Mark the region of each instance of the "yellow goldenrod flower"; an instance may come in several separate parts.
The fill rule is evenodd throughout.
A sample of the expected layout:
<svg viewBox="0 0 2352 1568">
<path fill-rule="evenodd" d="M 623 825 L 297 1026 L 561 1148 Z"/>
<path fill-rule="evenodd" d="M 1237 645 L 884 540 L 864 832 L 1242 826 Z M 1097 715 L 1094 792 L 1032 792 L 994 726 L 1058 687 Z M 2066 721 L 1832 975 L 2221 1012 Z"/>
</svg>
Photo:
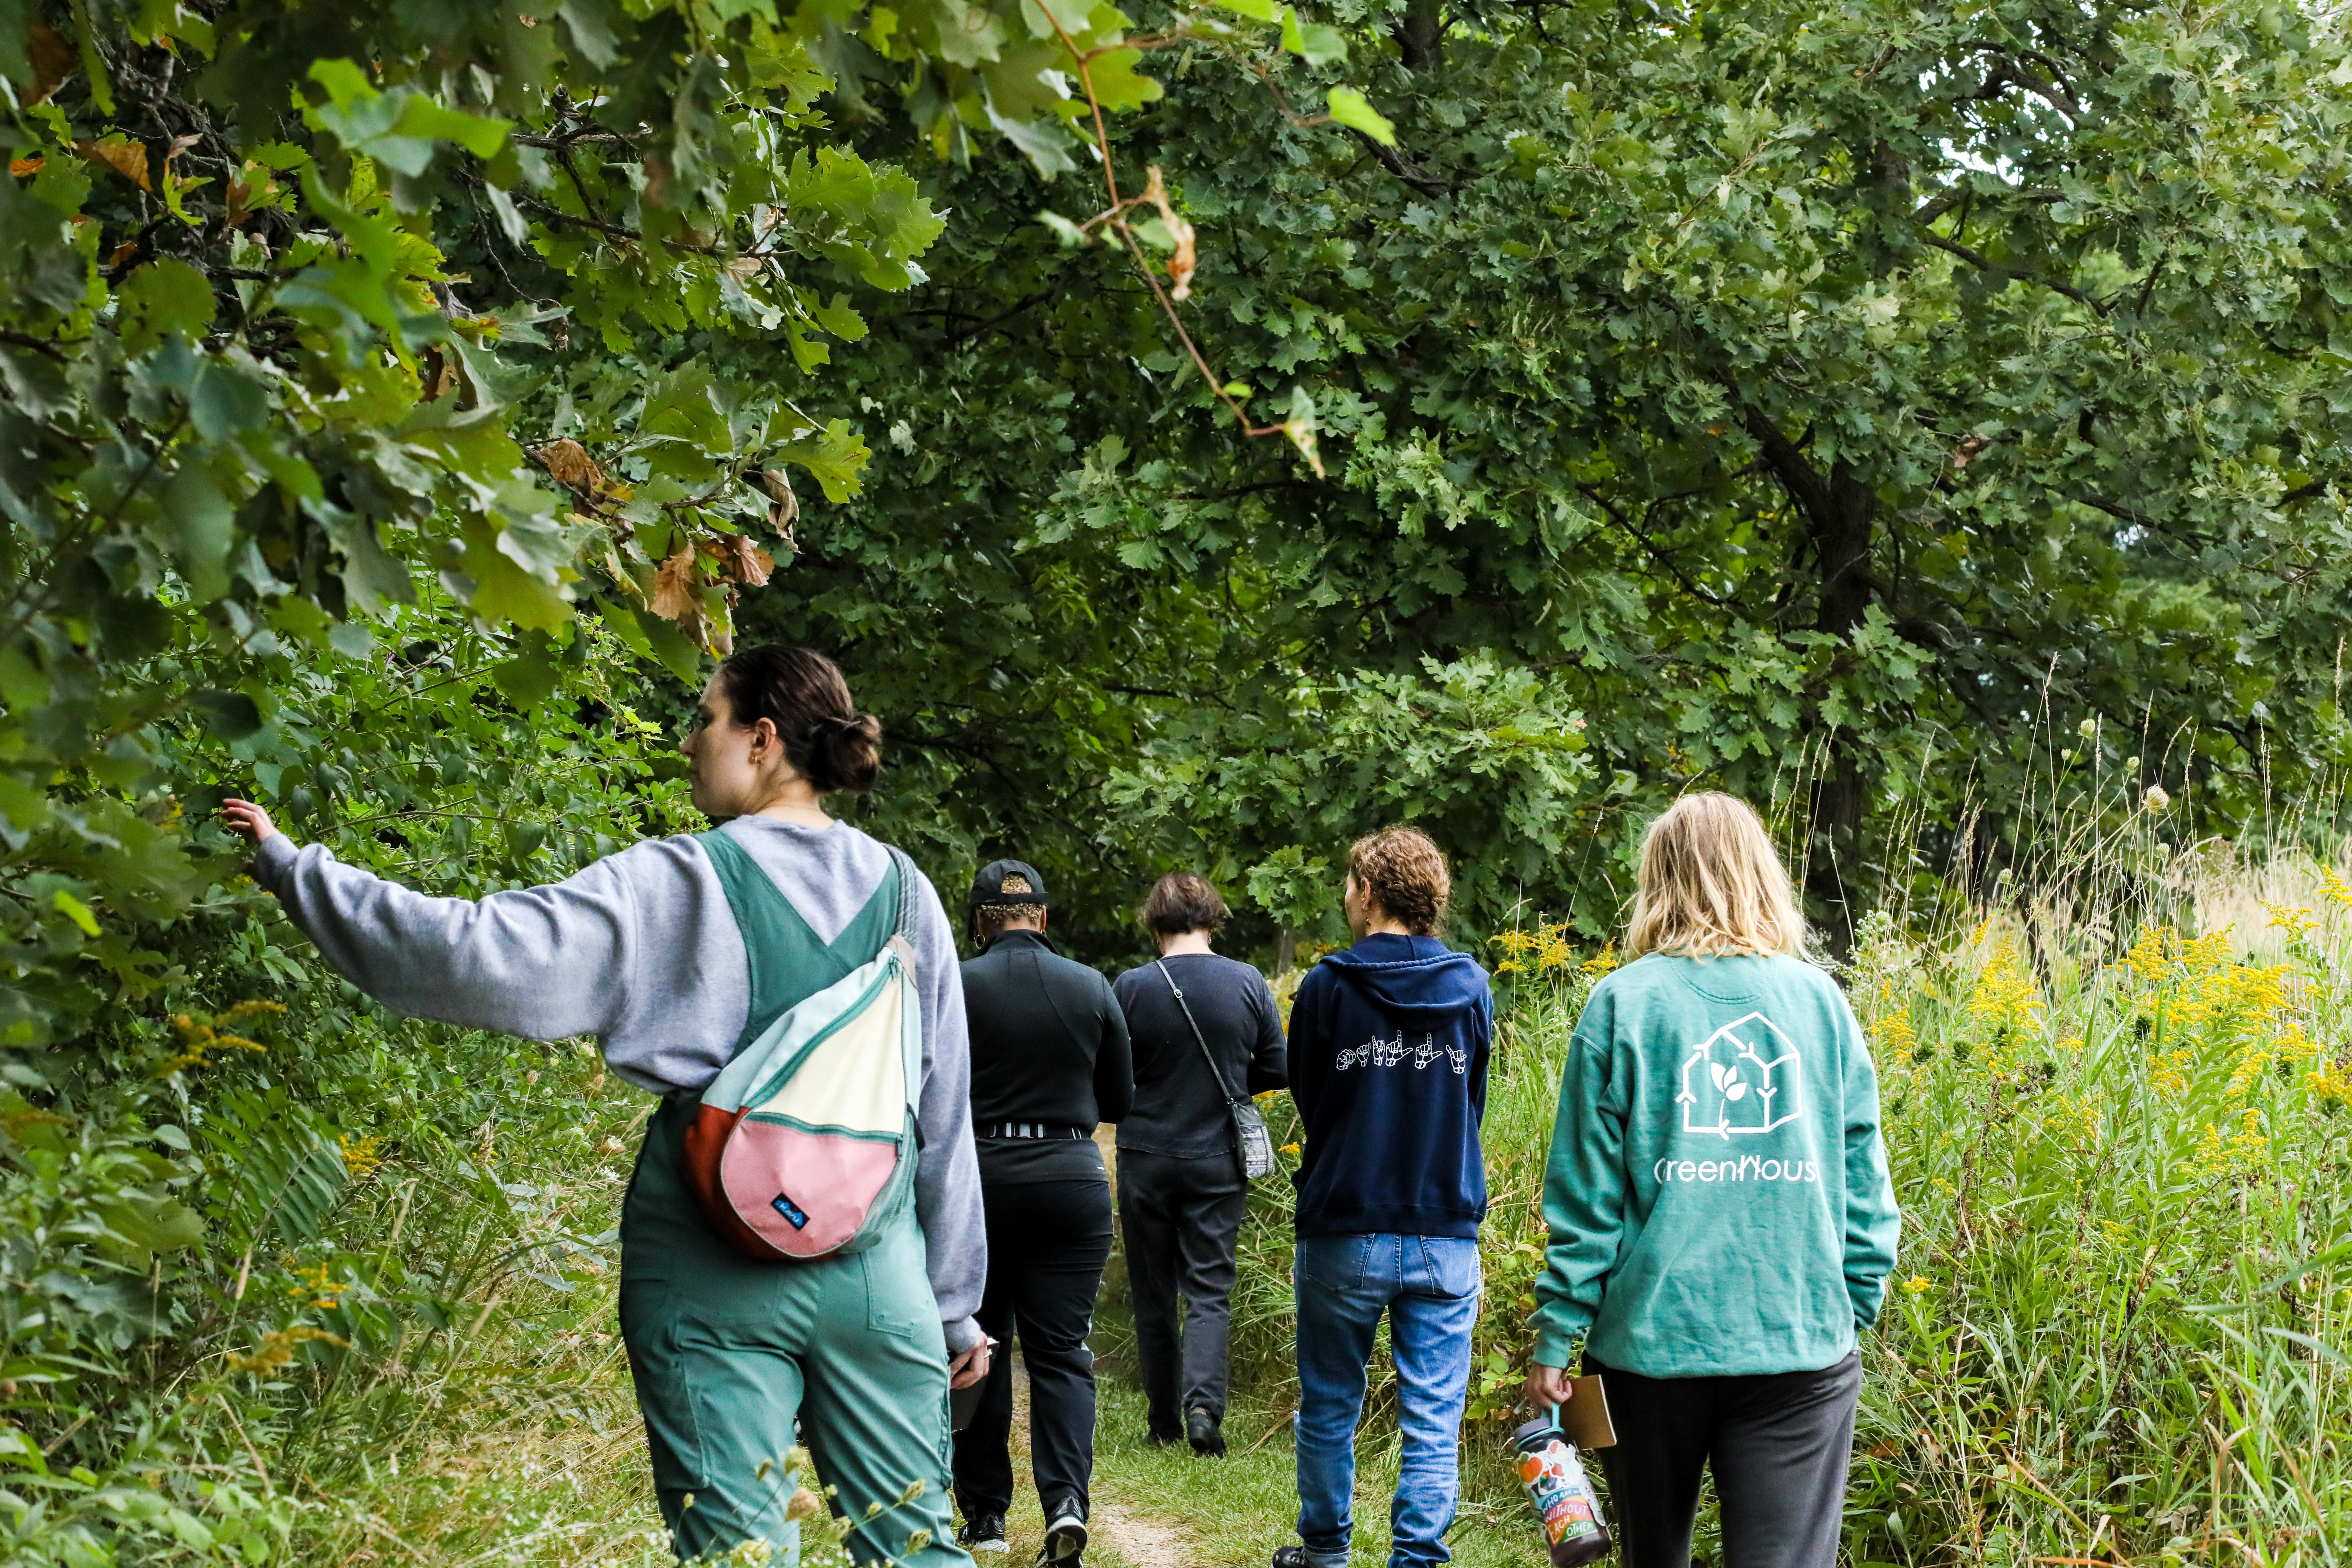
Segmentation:
<svg viewBox="0 0 2352 1568">
<path fill-rule="evenodd" d="M 2178 942 L 2178 932 L 2172 926 L 2142 928 L 2126 956 L 2126 963 L 2135 977 L 2145 984 L 2152 984 L 2167 977 L 2172 963 L 2171 952 Z"/>
<path fill-rule="evenodd" d="M 2305 909 L 2292 909 L 2264 901 L 2264 908 L 2271 913 L 2267 927 L 2285 930 L 2290 942 L 2300 940 L 2318 925 L 2319 921 Z"/>
<path fill-rule="evenodd" d="M 1897 1011 L 1876 1020 L 1873 1026 L 1873 1038 L 1884 1056 L 1897 1063 L 1909 1061 L 1916 1048 L 1916 1033 L 1908 1011 Z"/>
<path fill-rule="evenodd" d="M 258 1342 L 253 1353 L 246 1355 L 232 1352 L 225 1352 L 225 1358 L 233 1369 L 247 1373 L 271 1373 L 289 1364 L 294 1358 L 296 1345 L 305 1342 L 322 1341 L 340 1348 L 348 1348 L 348 1342 L 325 1331 L 304 1324 L 268 1332 Z"/>
<path fill-rule="evenodd" d="M 1924 1275 L 1915 1275 L 1905 1280 L 1901 1287 L 1906 1293 L 1916 1296 L 1921 1295 L 1932 1289 L 1932 1281 Z"/>
<path fill-rule="evenodd" d="M 2184 1048 L 2160 1055 L 2151 1059 L 2149 1066 L 2150 1083 L 2159 1093 L 2177 1096 L 2186 1090 L 2189 1080 L 2186 1068 L 2194 1057 L 2194 1050 Z"/>
<path fill-rule="evenodd" d="M 1989 1021 L 2004 1029 L 2021 1030 L 2034 1023 L 2033 1014 L 2043 1006 L 2034 982 L 2022 961 L 2013 939 L 2004 936 L 1998 941 L 1992 957 L 1980 975 L 1968 1008 L 1969 1016 Z"/>
</svg>

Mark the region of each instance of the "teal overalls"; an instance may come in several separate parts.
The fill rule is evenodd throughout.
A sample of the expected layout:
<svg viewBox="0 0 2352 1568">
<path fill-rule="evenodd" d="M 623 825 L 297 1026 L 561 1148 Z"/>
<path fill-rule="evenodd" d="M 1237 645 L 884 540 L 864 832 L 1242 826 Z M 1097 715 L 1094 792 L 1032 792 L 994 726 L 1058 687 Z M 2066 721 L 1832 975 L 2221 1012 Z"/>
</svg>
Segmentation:
<svg viewBox="0 0 2352 1568">
<path fill-rule="evenodd" d="M 732 1251 L 708 1227 L 684 1175 L 680 1151 L 698 1099 L 684 1092 L 667 1098 L 651 1121 L 623 1207 L 620 1317 L 639 1406 L 646 1423 L 658 1502 L 680 1559 L 719 1558 L 746 1540 L 770 1542 L 772 1568 L 797 1563 L 800 1524 L 786 1514 L 803 1478 L 789 1458 L 797 1442 L 808 1450 L 836 1509 L 855 1523 L 846 1543 L 860 1563 L 888 1559 L 916 1568 L 970 1563 L 953 1540 L 949 1488 L 948 1354 L 927 1271 L 926 1244 L 910 1202 L 864 1250 L 804 1263 L 752 1261 Z M 750 855 L 721 833 L 700 835 L 745 942 L 752 996 L 739 1050 L 792 1006 L 870 961 L 891 933 L 899 889 L 896 862 L 863 910 L 831 945 L 821 942 Z"/>
</svg>

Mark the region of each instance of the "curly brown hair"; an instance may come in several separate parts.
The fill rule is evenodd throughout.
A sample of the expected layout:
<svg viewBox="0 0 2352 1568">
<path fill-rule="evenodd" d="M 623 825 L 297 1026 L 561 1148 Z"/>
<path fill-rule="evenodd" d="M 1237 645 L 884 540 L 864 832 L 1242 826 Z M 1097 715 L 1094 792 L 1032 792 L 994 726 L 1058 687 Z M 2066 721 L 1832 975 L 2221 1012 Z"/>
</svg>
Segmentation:
<svg viewBox="0 0 2352 1568">
<path fill-rule="evenodd" d="M 1349 848 L 1348 871 L 1388 919 L 1402 924 L 1415 935 L 1434 936 L 1447 910 L 1450 895 L 1450 876 L 1444 855 L 1425 834 L 1410 826 L 1389 827 L 1360 839 Z"/>
<path fill-rule="evenodd" d="M 970 910 L 975 941 L 983 946 L 996 939 L 1009 925 L 1038 919 L 1047 912 L 1044 906 L 1033 904 L 980 905 Z"/>
</svg>

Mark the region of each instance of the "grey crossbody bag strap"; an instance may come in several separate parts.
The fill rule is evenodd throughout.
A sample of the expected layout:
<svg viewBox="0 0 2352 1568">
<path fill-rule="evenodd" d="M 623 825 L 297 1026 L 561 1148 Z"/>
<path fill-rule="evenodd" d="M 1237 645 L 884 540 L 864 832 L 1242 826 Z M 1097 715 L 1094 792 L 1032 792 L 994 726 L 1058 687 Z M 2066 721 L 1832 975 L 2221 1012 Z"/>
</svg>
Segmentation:
<svg viewBox="0 0 2352 1568">
<path fill-rule="evenodd" d="M 1276 1167 L 1275 1153 L 1268 1131 L 1255 1103 L 1246 1096 L 1236 1096 L 1213 1056 L 1180 986 L 1163 960 L 1155 962 L 1184 1016 L 1222 1096 L 1225 1100 L 1245 1179 L 1255 1180 L 1272 1173 Z"/>
</svg>

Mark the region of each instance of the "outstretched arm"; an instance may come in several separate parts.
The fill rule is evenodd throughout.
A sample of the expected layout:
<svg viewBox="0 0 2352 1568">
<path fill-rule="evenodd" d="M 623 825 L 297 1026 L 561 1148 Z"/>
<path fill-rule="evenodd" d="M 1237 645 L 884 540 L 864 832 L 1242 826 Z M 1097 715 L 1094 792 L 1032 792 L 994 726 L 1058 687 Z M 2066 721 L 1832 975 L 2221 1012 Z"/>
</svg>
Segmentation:
<svg viewBox="0 0 2352 1568">
<path fill-rule="evenodd" d="M 221 812 L 229 827 L 255 842 L 254 873 L 339 972 L 367 994 L 408 1015 L 541 1039 L 611 1033 L 627 1001 L 630 936 L 635 910 L 625 879 L 604 860 L 560 884 L 494 894 L 480 900 L 427 897 L 340 861 L 322 846 L 297 847 L 254 802 L 229 800 Z"/>
</svg>

